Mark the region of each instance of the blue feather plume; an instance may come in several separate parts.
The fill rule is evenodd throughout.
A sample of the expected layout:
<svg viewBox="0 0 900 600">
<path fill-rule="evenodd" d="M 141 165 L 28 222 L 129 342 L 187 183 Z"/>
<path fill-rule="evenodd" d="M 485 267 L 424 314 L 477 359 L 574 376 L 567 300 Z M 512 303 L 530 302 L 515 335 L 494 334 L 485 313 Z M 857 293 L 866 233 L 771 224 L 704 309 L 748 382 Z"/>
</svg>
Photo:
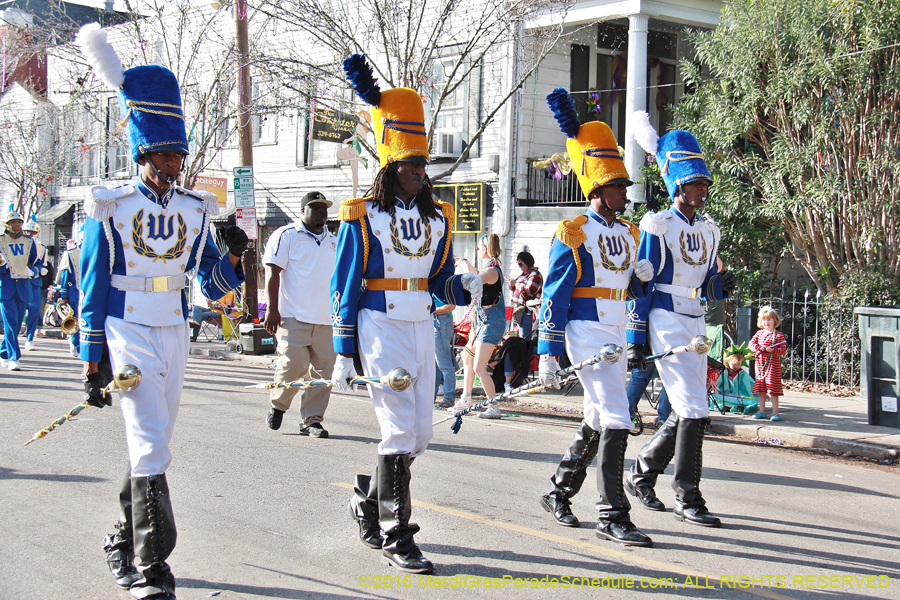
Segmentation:
<svg viewBox="0 0 900 600">
<path fill-rule="evenodd" d="M 547 101 L 561 129 L 568 137 L 573 138 L 577 136 L 581 124 L 578 117 L 573 100 L 565 88 L 560 87 L 553 90 L 547 97 Z"/>
<path fill-rule="evenodd" d="M 376 107 L 379 105 L 381 92 L 377 82 L 374 77 L 372 68 L 367 62 L 363 54 L 355 54 L 344 60 L 343 65 L 348 80 L 353 86 L 360 97 L 369 104 Z"/>
</svg>

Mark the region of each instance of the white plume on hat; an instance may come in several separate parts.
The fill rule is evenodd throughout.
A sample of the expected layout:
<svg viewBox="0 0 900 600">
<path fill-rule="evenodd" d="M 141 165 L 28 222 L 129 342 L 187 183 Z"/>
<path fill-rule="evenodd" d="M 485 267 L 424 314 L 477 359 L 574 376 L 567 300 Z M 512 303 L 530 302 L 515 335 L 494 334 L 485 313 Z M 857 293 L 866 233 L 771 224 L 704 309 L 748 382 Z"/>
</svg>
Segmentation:
<svg viewBox="0 0 900 600">
<path fill-rule="evenodd" d="M 633 133 L 634 140 L 649 154 L 655 156 L 658 148 L 659 135 L 650 122 L 649 114 L 645 111 L 636 111 L 629 115 L 628 122 L 629 128 Z"/>
<path fill-rule="evenodd" d="M 83 25 L 76 36 L 75 43 L 79 46 L 98 77 L 113 89 L 117 89 L 124 83 L 124 71 L 119 58 L 114 48 L 107 40 L 107 32 L 101 29 L 100 25 L 95 22 Z"/>
</svg>

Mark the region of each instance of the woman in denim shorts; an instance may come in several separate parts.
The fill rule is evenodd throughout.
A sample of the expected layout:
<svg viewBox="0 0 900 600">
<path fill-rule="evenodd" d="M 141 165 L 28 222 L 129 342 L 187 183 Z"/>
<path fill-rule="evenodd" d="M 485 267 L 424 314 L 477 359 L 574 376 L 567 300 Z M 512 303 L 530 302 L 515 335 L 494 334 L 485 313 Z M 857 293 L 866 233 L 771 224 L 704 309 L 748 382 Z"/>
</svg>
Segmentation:
<svg viewBox="0 0 900 600">
<path fill-rule="evenodd" d="M 499 260 L 500 252 L 500 243 L 498 234 L 491 234 L 480 237 L 477 249 L 478 257 L 487 264 L 480 273 L 463 258 L 459 260 L 473 273 L 479 273 L 483 283 L 483 293 L 480 305 L 476 307 L 470 337 L 463 353 L 464 365 L 464 387 L 462 397 L 449 411 L 457 411 L 472 405 L 471 398 L 475 375 L 479 376 L 487 398 L 493 397 L 496 391 L 490 375 L 487 370 L 487 364 L 496 347 L 500 342 L 505 331 L 506 319 L 503 295 L 503 278 Z M 500 418 L 501 414 L 496 404 L 492 404 L 480 417 L 487 418 Z"/>
</svg>

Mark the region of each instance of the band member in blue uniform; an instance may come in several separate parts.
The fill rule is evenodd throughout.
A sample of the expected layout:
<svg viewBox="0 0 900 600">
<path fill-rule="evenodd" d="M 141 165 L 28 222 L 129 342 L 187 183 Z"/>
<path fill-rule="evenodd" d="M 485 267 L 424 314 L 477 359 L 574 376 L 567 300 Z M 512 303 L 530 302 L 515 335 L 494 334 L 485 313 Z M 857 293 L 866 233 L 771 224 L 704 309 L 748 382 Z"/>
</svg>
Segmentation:
<svg viewBox="0 0 900 600">
<path fill-rule="evenodd" d="M 382 377 L 398 366 L 411 372 L 413 383 L 405 391 L 395 391 L 386 386 L 368 386 L 381 431 L 376 468 L 372 476 L 358 475 L 349 510 L 359 524 L 361 541 L 370 548 L 381 548 L 384 562 L 405 572 L 430 573 L 434 565 L 424 557 L 412 538 L 419 528 L 411 525 L 410 464 L 424 452 L 432 436 L 435 352 L 432 318 L 435 297 L 447 304 L 466 305 L 471 295 L 481 295 L 481 281 L 476 274 L 454 275 L 451 236 L 454 219 L 452 206 L 434 201 L 426 171 L 429 158 L 422 100 L 417 92 L 403 87 L 381 92 L 363 55 L 353 55 L 343 65 L 359 96 L 371 105 L 381 167 L 369 196 L 342 201 L 336 263 L 331 285 L 334 350 L 338 354 L 331 378 L 339 389 L 347 389 L 346 379 L 355 374 L 353 355 L 358 352 L 366 376 Z"/>
<path fill-rule="evenodd" d="M 130 184 L 111 190 L 94 187 L 84 202 L 86 219 L 81 255 L 80 355 L 84 363 L 86 401 L 101 408 L 111 402 L 100 393 L 111 375 L 101 364 L 106 349 L 113 368 L 126 364 L 136 365 L 144 375 L 138 387 L 121 395 L 130 468 L 119 495 L 121 514 L 114 533 L 105 538 L 108 563 L 118 586 L 129 588 L 134 598 L 174 600 L 175 579 L 166 561 L 175 546 L 176 532 L 166 473 L 172 458 L 169 446 L 180 404 L 189 344 L 188 316 L 185 289 L 188 274 L 195 271 L 206 298 L 219 298 L 243 282 L 240 258 L 249 240 L 238 228 L 228 228 L 224 237 L 228 252 L 222 257 L 214 242 L 209 219 L 219 211 L 215 195 L 183 189 L 174 183 L 184 165 L 188 149 L 179 85 L 173 73 L 160 65 L 136 66 L 124 72 L 102 29 L 95 23 L 82 27 L 76 40 L 97 74 L 117 92 L 133 160 L 140 165 L 140 174 Z"/>
<path fill-rule="evenodd" d="M 47 249 L 37 239 L 39 228 L 36 218 L 37 214 L 32 214 L 23 228 L 23 232 L 32 239 L 37 251 L 38 259 L 41 264 L 40 273 L 32 278 L 33 293 L 27 306 L 25 351 L 34 351 L 34 337 L 42 318 L 43 308 L 45 298 L 41 294 L 43 276 L 47 274 Z"/>
<path fill-rule="evenodd" d="M 579 123 L 572 97 L 562 88 L 557 88 L 546 98 L 562 130 L 568 136 L 567 151 L 590 207 L 584 215 L 560 222 L 551 245 L 549 270 L 545 281 L 539 320 L 539 375 L 544 383 L 560 387 L 555 373 L 559 368 L 558 358 L 566 351 L 573 364 L 596 355 L 604 344 L 612 343 L 623 347 L 626 343 L 626 300 L 645 295 L 641 282 L 651 278 L 649 262 L 637 260 L 638 228 L 617 216 L 627 208 L 626 187 L 632 185 L 611 129 L 604 122 Z M 599 522 L 595 530 L 599 537 L 631 545 L 651 546 L 653 541 L 634 526 L 629 517 L 630 507 L 622 485 L 627 440 L 632 425 L 626 393 L 626 364 L 621 360 L 614 364 L 599 363 L 576 372 L 584 388 L 584 418 L 540 503 L 562 526 L 577 527 L 580 523 L 570 509 L 570 500 L 580 489 L 593 458 L 599 452 L 597 476 Z"/>
<path fill-rule="evenodd" d="M 42 265 L 38 255 L 38 250 L 33 240 L 22 232 L 24 221 L 22 216 L 11 203 L 5 217 L 5 230 L 0 236 L 0 312 L 2 316 L 4 332 L 3 344 L 0 348 L 0 363 L 11 371 L 21 371 L 19 362 L 21 355 L 18 337 L 25 311 L 34 293 L 34 287 L 31 282 L 34 277 L 39 276 Z"/>
<path fill-rule="evenodd" d="M 720 240 L 720 231 L 710 218 L 701 215 L 712 180 L 695 137 L 687 131 L 676 130 L 659 137 L 650 124 L 646 113 L 634 113 L 635 138 L 644 149 L 655 157 L 673 204 L 671 209 L 645 215 L 640 224 L 641 234 L 638 258 L 652 263 L 651 293 L 645 298 L 636 300 L 628 332 L 630 364 L 641 364 L 647 355 L 687 344 L 696 336 L 705 334 L 704 310 L 700 300 L 718 301 L 728 296 L 734 287 L 735 276 L 727 270 L 719 274 L 716 261 Z M 661 511 L 666 507 L 655 495 L 654 487 L 657 479 L 674 456 L 675 468 L 672 484 L 676 494 L 674 513 L 677 518 L 701 526 L 719 527 L 722 522 L 708 511 L 699 487 L 702 470 L 702 443 L 708 423 L 709 407 L 706 396 L 706 355 L 685 351 L 655 363 L 670 400 L 672 413 L 640 452 L 626 482 L 626 487 L 647 509 Z"/>
</svg>

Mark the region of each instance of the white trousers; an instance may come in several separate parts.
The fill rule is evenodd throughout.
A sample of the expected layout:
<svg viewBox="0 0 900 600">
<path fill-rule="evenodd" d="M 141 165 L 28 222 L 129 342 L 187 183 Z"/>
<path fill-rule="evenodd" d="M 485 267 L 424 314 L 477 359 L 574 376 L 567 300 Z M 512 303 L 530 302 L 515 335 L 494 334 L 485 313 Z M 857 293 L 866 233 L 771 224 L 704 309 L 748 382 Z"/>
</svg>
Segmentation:
<svg viewBox="0 0 900 600">
<path fill-rule="evenodd" d="M 707 359 L 706 355 L 692 352 L 682 352 L 656 362 L 658 372 L 668 395 L 673 410 L 680 418 L 693 419 L 709 417 L 709 406 L 706 396 L 706 381 Z M 650 311 L 648 322 L 648 336 L 653 353 L 660 353 L 676 347 L 688 344 L 694 337 L 706 334 L 704 317 L 692 317 L 657 308 Z"/>
<path fill-rule="evenodd" d="M 142 371 L 141 383 L 132 391 L 120 393 L 132 477 L 142 477 L 165 473 L 172 459 L 169 447 L 180 404 L 189 345 L 189 329 L 187 323 L 163 327 L 151 327 L 128 322 L 117 318 L 107 317 L 105 329 L 113 370 L 126 363 L 136 366 Z"/>
<path fill-rule="evenodd" d="M 432 423 L 435 374 L 435 345 L 432 319 L 416 322 L 392 320 L 384 313 L 367 309 L 359 311 L 358 332 L 362 366 L 366 376 L 379 377 L 386 375 L 394 368 L 401 367 L 407 370 L 412 377 L 412 384 L 405 391 L 395 391 L 386 385 L 369 385 L 368 389 L 381 431 L 382 440 L 378 447 L 378 455 L 410 454 L 415 457 L 423 453 L 433 435 Z"/>
<path fill-rule="evenodd" d="M 633 425 L 631 421 L 626 391 L 627 362 L 624 357 L 614 364 L 597 363 L 576 372 L 584 390 L 584 421 L 595 431 L 602 429 L 631 429 Z M 614 343 L 624 348 L 626 344 L 625 329 L 621 327 L 606 325 L 591 321 L 575 320 L 568 323 L 565 330 L 566 348 L 570 360 L 575 364 L 596 355 L 602 346 L 608 343 Z"/>
</svg>

